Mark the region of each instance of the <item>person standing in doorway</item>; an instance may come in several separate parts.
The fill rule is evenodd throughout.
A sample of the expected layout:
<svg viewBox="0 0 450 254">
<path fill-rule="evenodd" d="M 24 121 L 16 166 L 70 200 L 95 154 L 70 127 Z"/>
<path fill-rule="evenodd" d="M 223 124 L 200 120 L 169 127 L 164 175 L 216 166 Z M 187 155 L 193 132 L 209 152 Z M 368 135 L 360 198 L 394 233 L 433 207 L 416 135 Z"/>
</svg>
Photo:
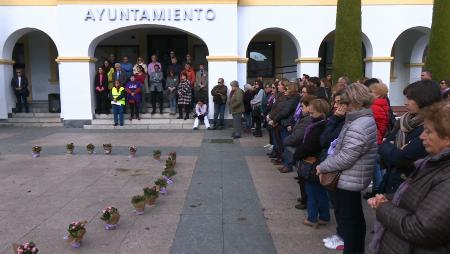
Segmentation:
<svg viewBox="0 0 450 254">
<path fill-rule="evenodd" d="M 162 86 L 163 75 L 161 71 L 160 72 L 160 68 L 159 64 L 154 66 L 155 71 L 150 73 L 150 79 L 149 77 L 150 83 L 150 87 L 152 106 L 152 114 L 156 114 L 156 102 L 158 102 L 161 115 L 163 112 L 163 84 Z"/>
<path fill-rule="evenodd" d="M 23 74 L 23 70 L 21 69 L 16 69 L 16 75 L 12 78 L 11 82 L 11 86 L 15 94 L 17 100 L 16 111 L 17 112 L 22 112 L 22 104 L 25 108 L 25 112 L 28 113 L 29 109 L 28 105 L 27 98 L 29 95 L 28 85 L 28 81 L 26 77 Z"/>
<path fill-rule="evenodd" d="M 160 62 L 158 62 L 158 59 L 156 55 L 154 53 L 151 57 L 151 61 L 148 65 L 148 71 L 149 75 L 153 72 L 155 71 L 155 66 L 157 65 L 159 66 L 159 70 L 162 71 L 162 67 Z"/>
<path fill-rule="evenodd" d="M 95 113 L 98 114 L 109 114 L 108 105 L 108 92 L 109 94 L 108 85 L 108 79 L 106 74 L 104 71 L 103 67 L 99 67 L 96 75 L 94 81 L 96 100 L 96 106 Z"/>
<path fill-rule="evenodd" d="M 176 106 L 177 108 L 176 101 L 176 95 L 178 84 L 179 83 L 178 76 L 176 76 L 173 69 L 169 69 L 168 74 L 166 81 L 166 85 L 168 90 L 168 96 L 170 109 L 170 113 L 171 115 L 175 115 L 176 113 Z"/>
<path fill-rule="evenodd" d="M 116 80 L 114 84 L 114 86 L 111 90 L 111 97 L 114 103 L 112 105 L 114 117 L 114 126 L 118 126 L 118 122 L 122 127 L 124 123 L 124 118 L 125 98 L 125 90 L 118 80 Z"/>
<path fill-rule="evenodd" d="M 224 80 L 223 78 L 219 78 L 218 80 L 218 84 L 212 89 L 211 94 L 213 98 L 214 106 L 214 125 L 211 129 L 223 129 L 224 127 L 224 117 L 225 107 L 227 100 L 227 88 L 224 84 Z M 220 116 L 219 120 L 218 122 L 218 120 L 219 115 Z"/>
<path fill-rule="evenodd" d="M 125 85 L 127 81 L 127 77 L 125 71 L 123 71 L 120 63 L 117 63 L 113 66 L 115 67 L 115 71 L 112 76 L 112 80 L 115 85 L 116 81 L 120 81 L 119 82 L 121 86 Z"/>
<path fill-rule="evenodd" d="M 133 73 L 133 66 L 129 61 L 128 57 L 124 55 L 121 65 L 122 70 L 125 71 L 127 79 L 128 81 Z"/>
<path fill-rule="evenodd" d="M 183 117 L 183 107 L 185 111 L 185 115 L 184 120 L 185 120 L 189 118 L 189 114 L 191 99 L 191 87 L 189 81 L 187 78 L 186 74 L 182 73 L 180 76 L 180 82 L 177 89 L 178 98 L 178 102 L 179 116 L 177 119 L 182 119 Z"/>
<path fill-rule="evenodd" d="M 140 120 L 139 112 L 141 100 L 141 96 L 142 84 L 138 81 L 136 80 L 134 75 L 130 76 L 130 80 L 125 87 L 127 94 L 127 101 L 130 108 L 130 122 L 133 118 L 135 113 L 136 115 L 137 120 Z"/>
<path fill-rule="evenodd" d="M 168 65 L 168 72 L 170 68 L 171 69 L 174 71 L 174 75 L 178 77 L 179 77 L 181 72 L 181 67 L 182 69 L 181 65 L 178 64 L 178 59 L 176 57 L 172 57 L 171 60 L 171 64 Z M 167 74 L 168 76 L 168 73 Z"/>
<path fill-rule="evenodd" d="M 239 84 L 238 81 L 232 81 L 230 84 L 231 88 L 229 104 L 229 110 L 232 115 L 233 119 L 233 131 L 232 138 L 237 139 L 241 137 L 242 129 L 242 114 L 245 110 L 244 109 L 244 94 L 243 90 L 239 88 Z"/>
<path fill-rule="evenodd" d="M 199 91 L 202 86 L 206 87 L 207 89 L 208 85 L 208 75 L 206 70 L 205 69 L 205 65 L 202 63 L 200 63 L 199 66 L 199 70 L 197 71 L 195 81 L 196 81 L 195 86 L 195 99 L 197 102 L 200 98 L 199 95 Z"/>
</svg>

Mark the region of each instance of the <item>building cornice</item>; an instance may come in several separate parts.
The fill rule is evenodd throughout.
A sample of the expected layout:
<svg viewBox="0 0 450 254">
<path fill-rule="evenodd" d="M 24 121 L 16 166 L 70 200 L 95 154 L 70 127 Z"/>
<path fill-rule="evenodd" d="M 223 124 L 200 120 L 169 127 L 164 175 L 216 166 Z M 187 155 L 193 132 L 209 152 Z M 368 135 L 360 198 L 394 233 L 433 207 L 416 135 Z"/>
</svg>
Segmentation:
<svg viewBox="0 0 450 254">
<path fill-rule="evenodd" d="M 1 59 L 0 57 L 0 65 L 14 65 L 15 63 L 15 61 L 11 59 Z"/>
<path fill-rule="evenodd" d="M 100 4 L 107 5 L 121 4 L 121 5 L 144 4 L 146 5 L 175 4 L 231 4 L 243 6 L 336 6 L 338 0 L 91 0 L 93 1 L 87 0 L 0 0 L 0 6 L 50 6 L 74 4 L 81 5 L 96 5 Z M 433 0 L 362 0 L 362 5 L 433 5 Z"/>
<path fill-rule="evenodd" d="M 63 57 L 59 56 L 54 60 L 58 63 L 67 62 L 97 62 L 97 60 L 96 58 L 88 57 Z"/>
<path fill-rule="evenodd" d="M 407 63 L 406 62 L 405 67 L 411 67 L 409 68 L 414 67 L 421 67 L 425 66 L 425 63 Z"/>
<path fill-rule="evenodd" d="M 300 63 L 320 63 L 321 60 L 323 60 L 319 57 L 300 57 L 302 58 L 295 59 L 295 63 L 299 64 Z"/>
<path fill-rule="evenodd" d="M 248 62 L 248 58 L 244 58 L 237 56 L 207 56 L 206 58 L 208 62 L 228 62 L 232 61 L 235 62 L 244 63 Z"/>
<path fill-rule="evenodd" d="M 386 57 L 369 57 L 364 59 L 364 62 L 392 62 L 394 59 L 394 57 L 388 56 Z"/>
</svg>

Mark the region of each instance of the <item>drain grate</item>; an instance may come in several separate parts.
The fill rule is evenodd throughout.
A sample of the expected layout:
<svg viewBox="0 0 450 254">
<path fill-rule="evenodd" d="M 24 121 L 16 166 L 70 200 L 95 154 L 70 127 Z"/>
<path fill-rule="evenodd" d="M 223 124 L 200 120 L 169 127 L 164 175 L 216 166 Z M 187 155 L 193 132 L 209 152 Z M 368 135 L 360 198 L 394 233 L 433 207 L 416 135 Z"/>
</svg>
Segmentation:
<svg viewBox="0 0 450 254">
<path fill-rule="evenodd" d="M 234 143 L 233 139 L 210 139 L 210 143 L 228 144 L 232 144 Z"/>
</svg>

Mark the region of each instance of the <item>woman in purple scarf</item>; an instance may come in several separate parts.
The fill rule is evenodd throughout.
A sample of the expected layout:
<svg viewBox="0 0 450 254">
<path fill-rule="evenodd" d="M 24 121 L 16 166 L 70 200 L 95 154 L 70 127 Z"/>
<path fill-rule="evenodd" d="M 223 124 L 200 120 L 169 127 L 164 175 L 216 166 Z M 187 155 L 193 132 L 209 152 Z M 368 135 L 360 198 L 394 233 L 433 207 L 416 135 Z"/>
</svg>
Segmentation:
<svg viewBox="0 0 450 254">
<path fill-rule="evenodd" d="M 140 82 L 136 81 L 134 75 L 130 76 L 130 81 L 126 84 L 125 89 L 127 93 L 127 94 L 126 98 L 131 112 L 129 120 L 131 121 L 133 118 L 134 114 L 136 114 L 136 118 L 140 121 L 139 111 L 141 99 L 141 91 L 142 85 Z"/>
</svg>

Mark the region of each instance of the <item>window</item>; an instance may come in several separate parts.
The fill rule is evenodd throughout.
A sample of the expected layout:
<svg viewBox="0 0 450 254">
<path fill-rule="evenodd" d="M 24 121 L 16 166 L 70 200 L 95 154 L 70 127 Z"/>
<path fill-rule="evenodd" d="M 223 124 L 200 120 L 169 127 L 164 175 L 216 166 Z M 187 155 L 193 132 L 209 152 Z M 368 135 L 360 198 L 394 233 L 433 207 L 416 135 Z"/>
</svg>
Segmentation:
<svg viewBox="0 0 450 254">
<path fill-rule="evenodd" d="M 249 58 L 247 69 L 247 73 L 248 77 L 274 77 L 274 71 L 275 67 L 274 60 L 274 48 L 275 50 L 274 42 L 251 42 L 248 49 L 247 54 L 247 58 Z"/>
</svg>

